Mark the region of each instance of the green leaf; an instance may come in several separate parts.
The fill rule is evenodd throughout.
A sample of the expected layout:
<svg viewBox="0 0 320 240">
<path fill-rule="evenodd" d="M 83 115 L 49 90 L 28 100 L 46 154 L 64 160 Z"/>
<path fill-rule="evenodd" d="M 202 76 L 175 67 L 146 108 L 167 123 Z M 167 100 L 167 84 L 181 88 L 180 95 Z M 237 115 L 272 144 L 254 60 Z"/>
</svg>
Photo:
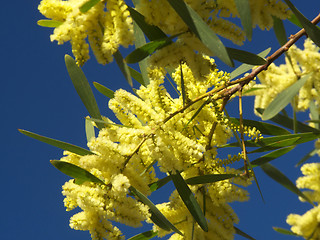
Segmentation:
<svg viewBox="0 0 320 240">
<path fill-rule="evenodd" d="M 181 77 L 180 75 L 181 79 L 181 93 L 183 100 L 183 106 L 185 106 L 187 99 L 186 100 L 186 95 L 184 81 L 183 72 L 182 67 L 180 62 L 180 73 Z"/>
<path fill-rule="evenodd" d="M 43 136 L 30 132 L 25 130 L 19 129 L 19 131 L 23 134 L 27 136 L 35 139 L 48 144 L 59 148 L 65 150 L 69 151 L 82 156 L 89 155 L 94 155 L 94 153 L 88 150 L 74 145 L 57 140 Z"/>
<path fill-rule="evenodd" d="M 287 235 L 298 236 L 298 235 L 287 229 L 282 228 L 278 227 L 272 227 L 276 232 Z"/>
<path fill-rule="evenodd" d="M 284 26 L 282 20 L 274 16 L 273 15 L 273 20 L 274 24 L 273 25 L 273 29 L 275 33 L 277 39 L 281 47 L 282 46 L 283 46 L 288 40 Z"/>
<path fill-rule="evenodd" d="M 280 141 L 284 141 L 283 140 L 295 139 L 295 140 L 294 145 L 314 140 L 315 139 L 319 138 L 320 134 L 316 133 L 307 132 L 305 133 L 291 134 L 285 135 L 281 135 L 273 137 L 267 137 L 263 138 L 256 142 L 253 140 L 245 141 L 246 148 L 247 147 L 264 147 L 274 143 L 274 147 L 278 146 L 280 147 L 284 147 L 284 143 Z M 234 143 L 227 144 L 225 145 L 219 146 L 220 148 L 225 147 L 240 147 L 240 146 L 238 142 L 234 142 Z M 280 145 L 275 145 L 277 144 L 278 141 Z M 295 138 L 300 138 L 298 139 Z"/>
<path fill-rule="evenodd" d="M 270 153 L 264 155 L 258 158 L 251 162 L 251 167 L 253 168 L 269 162 L 280 157 L 285 154 L 289 152 L 295 148 L 295 146 L 289 146 L 291 147 L 282 148 L 274 151 Z M 242 167 L 237 170 L 244 170 L 244 167 Z"/>
<path fill-rule="evenodd" d="M 149 25 L 151 24 L 146 23 L 145 18 L 144 16 L 134 9 L 129 6 L 128 5 L 128 9 L 132 18 L 142 31 L 148 38 L 151 41 L 160 40 L 158 39 L 163 39 L 167 38 L 167 35 L 158 27 L 154 25 Z"/>
<path fill-rule="evenodd" d="M 252 151 L 248 152 L 248 154 L 250 154 L 260 152 L 264 152 L 273 150 L 278 149 L 284 147 L 291 146 L 295 145 L 300 138 L 301 137 L 297 137 L 295 138 L 291 138 L 277 141 L 273 143 L 268 144 L 262 147 Z"/>
<path fill-rule="evenodd" d="M 318 153 L 318 149 L 314 149 L 310 151 L 295 165 L 297 167 L 303 164 L 310 158 L 314 156 L 314 155 Z"/>
<path fill-rule="evenodd" d="M 246 126 L 254 127 L 260 131 L 262 135 L 286 135 L 291 133 L 287 130 L 278 126 L 271 124 L 263 122 L 256 121 L 247 119 L 243 119 L 243 124 Z M 230 118 L 230 120 L 233 124 L 240 125 L 240 122 L 238 118 Z"/>
<path fill-rule="evenodd" d="M 304 76 L 299 80 L 278 94 L 268 106 L 263 113 L 261 118 L 265 121 L 270 119 L 276 115 L 290 103 L 293 98 L 299 91 L 305 83 L 309 78 L 311 74 L 308 74 Z"/>
<path fill-rule="evenodd" d="M 151 220 L 161 228 L 167 231 L 168 231 L 172 230 L 181 235 L 184 235 L 166 218 L 150 200 L 143 194 L 138 190 L 132 186 L 130 186 L 129 189 L 141 202 L 148 206 L 152 215 L 151 218 Z"/>
<path fill-rule="evenodd" d="M 309 108 L 310 112 L 310 116 L 311 120 L 313 120 L 315 124 L 315 128 L 318 129 L 319 129 L 319 112 L 318 107 L 315 103 L 314 101 L 310 101 Z"/>
<path fill-rule="evenodd" d="M 208 232 L 208 227 L 206 219 L 195 197 L 185 181 L 184 180 L 178 171 L 177 170 L 176 174 L 172 174 L 170 173 L 171 178 L 180 196 L 183 201 L 194 219 L 205 232 Z"/>
<path fill-rule="evenodd" d="M 93 127 L 92 121 L 88 120 L 90 119 L 85 118 L 85 129 L 87 141 L 88 143 L 91 139 L 91 138 L 95 137 L 95 133 L 94 126 Z"/>
<path fill-rule="evenodd" d="M 229 179 L 233 177 L 237 177 L 237 175 L 235 174 L 210 174 L 206 175 L 198 176 L 190 178 L 185 181 L 187 184 L 194 185 L 201 184 L 212 183 L 224 180 Z"/>
<path fill-rule="evenodd" d="M 249 236 L 249 235 L 238 228 L 234 226 L 234 228 L 236 232 L 236 234 L 240 235 L 241 236 L 251 240 L 255 240 L 253 237 Z"/>
<path fill-rule="evenodd" d="M 150 191 L 153 191 L 151 192 L 155 191 L 165 185 L 169 182 L 171 181 L 171 177 L 169 176 L 167 176 L 161 179 L 156 182 L 152 183 L 149 185 Z"/>
<path fill-rule="evenodd" d="M 290 118 L 286 116 L 279 114 L 276 115 L 276 116 L 270 119 L 270 121 L 272 121 L 289 129 L 293 130 L 294 126 L 294 124 L 293 119 Z M 312 132 L 316 134 L 320 134 L 320 130 L 313 128 L 301 122 L 297 121 L 297 128 L 298 132 L 302 132 L 304 133 L 308 132 Z M 262 109 L 255 109 L 258 113 L 262 114 L 264 110 Z"/>
<path fill-rule="evenodd" d="M 202 19 L 191 7 L 182 0 L 167 0 L 177 13 L 182 19 L 193 33 L 197 36 L 208 49 L 221 60 L 228 65 L 233 67 L 234 63 L 229 55 L 227 50 L 221 41 L 214 32 Z"/>
<path fill-rule="evenodd" d="M 132 79 L 130 73 L 130 71 L 127 64 L 123 58 L 119 50 L 117 50 L 113 55 L 115 59 L 117 64 L 124 76 L 127 81 L 132 88 L 133 86 Z"/>
<path fill-rule="evenodd" d="M 87 1 L 83 4 L 79 7 L 81 8 L 79 8 L 82 13 L 84 13 L 88 11 L 94 6 L 102 0 L 89 0 Z"/>
<path fill-rule="evenodd" d="M 136 235 L 128 239 L 129 240 L 148 240 L 153 238 L 157 236 L 158 234 L 158 233 L 151 230 L 144 232 Z"/>
<path fill-rule="evenodd" d="M 252 92 L 259 91 L 260 89 L 260 91 L 264 89 L 266 89 L 266 87 L 264 86 L 257 86 L 255 87 L 251 87 L 250 89 L 246 90 L 244 90 L 242 94 L 243 96 L 246 95 L 252 95 Z"/>
<path fill-rule="evenodd" d="M 97 82 L 93 82 L 94 87 L 101 93 L 107 97 L 111 99 L 114 98 L 114 91 L 113 91 L 108 88 Z"/>
<path fill-rule="evenodd" d="M 45 19 L 41 19 L 43 20 L 38 20 L 37 23 L 39 26 L 46 27 L 54 28 L 58 27 L 62 24 L 64 23 L 60 21 Z"/>
<path fill-rule="evenodd" d="M 111 125 L 119 127 L 133 128 L 132 127 L 124 125 L 118 124 L 116 124 L 112 122 L 106 122 L 108 121 L 92 118 L 85 118 L 88 119 L 90 121 L 92 121 L 96 123 L 102 123 L 106 125 Z"/>
<path fill-rule="evenodd" d="M 91 117 L 102 120 L 102 118 L 97 104 L 90 86 L 83 72 L 80 67 L 76 64 L 75 60 L 70 56 L 69 55 L 65 55 L 65 62 L 69 75 L 76 90 L 82 101 L 89 113 Z M 99 122 L 97 125 L 99 129 L 101 129 L 105 126 Z"/>
<path fill-rule="evenodd" d="M 135 79 L 137 82 L 146 87 L 147 86 L 144 80 L 143 75 L 134 69 L 128 66 L 130 73 L 131 77 Z"/>
<path fill-rule="evenodd" d="M 241 65 L 233 71 L 230 74 L 230 80 L 231 80 L 250 70 L 254 67 L 254 65 L 244 64 Z M 269 53 L 271 50 L 271 48 L 269 48 L 267 49 L 262 52 L 258 54 L 256 54 L 262 58 L 266 57 Z"/>
<path fill-rule="evenodd" d="M 277 182 L 286 188 L 304 199 L 313 205 L 313 204 L 289 179 L 280 171 L 269 163 L 266 163 L 260 166 L 263 171 L 270 177 Z"/>
<path fill-rule="evenodd" d="M 131 52 L 125 59 L 126 62 L 130 64 L 131 63 L 136 63 L 142 60 L 150 55 L 157 50 L 158 50 L 172 43 L 172 39 L 170 38 L 166 38 L 164 39 L 156 40 L 148 43 L 143 46 L 140 47 Z"/>
<path fill-rule="evenodd" d="M 184 129 L 189 125 L 191 121 L 195 119 L 197 115 L 201 112 L 202 108 L 206 105 L 212 100 L 210 99 L 209 99 L 203 103 L 197 110 L 191 118 L 184 127 Z"/>
<path fill-rule="evenodd" d="M 313 24 L 299 11 L 296 8 L 289 0 L 285 0 L 285 1 L 290 8 L 301 24 L 305 30 L 308 36 L 316 45 L 320 47 L 320 29 L 319 29 Z"/>
<path fill-rule="evenodd" d="M 143 84 L 141 83 L 143 86 L 147 86 L 150 82 L 150 80 L 148 74 L 148 58 L 150 57 L 148 57 L 138 62 L 141 73 L 143 82 Z M 145 36 L 144 35 L 142 31 L 136 23 L 134 21 L 134 30 L 135 44 L 135 48 L 138 48 L 146 44 Z M 135 79 L 139 82 L 140 82 L 135 76 L 132 72 L 130 72 Z"/>
<path fill-rule="evenodd" d="M 303 27 L 299 21 L 295 14 L 292 14 L 288 19 L 290 22 L 294 24 L 300 28 L 304 28 Z"/>
<path fill-rule="evenodd" d="M 252 65 L 262 65 L 267 63 L 266 59 L 263 58 L 258 55 L 245 51 L 238 49 L 231 48 L 227 47 L 227 50 L 231 58 L 240 62 Z"/>
<path fill-rule="evenodd" d="M 68 162 L 63 161 L 59 160 L 50 160 L 50 163 L 56 168 L 63 173 L 69 176 L 82 183 L 87 181 L 88 182 L 92 182 L 101 184 L 105 184 L 104 182 L 92 174 L 88 171 Z"/>
<path fill-rule="evenodd" d="M 241 23 L 243 27 L 247 37 L 250 42 L 252 38 L 252 22 L 251 13 L 250 4 L 248 0 L 237 0 L 233 1 L 235 2 L 241 21 Z"/>
</svg>

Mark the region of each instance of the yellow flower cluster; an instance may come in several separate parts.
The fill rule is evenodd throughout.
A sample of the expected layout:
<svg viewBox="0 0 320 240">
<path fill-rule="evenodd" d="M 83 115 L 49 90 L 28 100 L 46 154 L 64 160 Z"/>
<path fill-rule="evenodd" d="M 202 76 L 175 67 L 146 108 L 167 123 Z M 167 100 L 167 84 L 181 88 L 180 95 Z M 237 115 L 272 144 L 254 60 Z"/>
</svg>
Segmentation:
<svg viewBox="0 0 320 240">
<path fill-rule="evenodd" d="M 126 3 L 122 0 L 102 0 L 95 5 L 86 13 L 82 13 L 79 8 L 89 0 L 42 0 L 38 8 L 41 13 L 46 17 L 50 19 L 62 22 L 62 24 L 55 28 L 54 32 L 51 36 L 51 41 L 55 40 L 60 44 L 70 40 L 72 47 L 72 51 L 77 61 L 78 65 L 83 65 L 89 58 L 89 46 L 86 40 L 87 36 L 94 54 L 100 64 L 105 64 L 112 61 L 112 56 L 121 45 L 126 47 L 133 43 L 133 24 Z M 190 52 L 195 50 L 207 54 L 209 53 L 207 48 L 194 35 L 189 32 L 187 26 L 170 5 L 167 0 L 140 0 L 136 7 L 139 12 L 144 15 L 148 23 L 158 26 L 167 34 L 171 35 L 183 33 L 179 38 L 178 42 L 169 47 L 166 47 L 156 52 L 161 56 L 155 57 L 162 60 L 162 56 L 167 54 L 170 49 L 178 47 L 175 51 L 180 53 L 176 55 L 171 52 L 170 56 L 176 58 L 181 55 L 185 56 L 179 59 L 184 59 L 190 62 L 188 56 Z M 233 0 L 224 1 L 204 0 L 185 0 L 208 24 L 217 34 L 230 40 L 237 44 L 241 45 L 245 39 L 245 35 L 242 29 L 238 26 L 224 17 L 240 17 Z M 272 16 L 274 16 L 284 19 L 290 15 L 287 7 L 282 1 L 272 0 L 249 0 L 250 4 L 253 26 L 257 25 L 263 29 L 272 27 L 273 23 Z M 184 51 L 187 47 L 188 51 Z"/>
<path fill-rule="evenodd" d="M 188 31 L 188 27 L 170 5 L 167 0 L 141 0 L 136 7 L 138 11 L 144 15 L 148 23 L 155 25 L 161 28 L 166 34 L 173 35 L 181 33 L 176 41 L 168 46 L 156 51 L 150 58 L 150 65 L 174 68 L 178 66 L 181 60 L 187 62 L 196 78 L 202 75 L 195 68 L 202 65 L 197 61 L 202 61 L 201 56 L 194 52 L 202 53 L 208 55 L 212 54 L 208 50 L 196 36 Z M 236 44 L 241 45 L 245 39 L 244 31 L 234 23 L 224 17 L 239 17 L 236 6 L 233 0 L 222 0 L 218 1 L 208 0 L 185 0 L 217 34 L 232 41 Z M 284 19 L 288 17 L 290 13 L 286 4 L 281 1 L 271 0 L 249 0 L 250 4 L 253 26 L 257 25 L 263 29 L 265 28 L 270 29 L 273 25 L 272 15 Z"/>
<path fill-rule="evenodd" d="M 286 63 L 279 66 L 272 64 L 269 66 L 268 71 L 261 72 L 258 76 L 261 83 L 254 86 L 254 87 L 258 87 L 262 88 L 249 94 L 256 95 L 255 102 L 255 108 L 260 108 L 265 109 L 278 94 L 299 80 L 304 75 L 310 74 L 310 77 L 301 89 L 295 99 L 295 109 L 298 111 L 304 111 L 308 109 L 311 101 L 315 101 L 315 103 L 319 108 L 320 104 L 320 77 L 319 73 L 320 69 L 320 54 L 319 49 L 310 39 L 306 39 L 304 43 L 304 51 L 294 46 L 289 49 L 288 54 L 290 59 L 286 58 Z"/>
<path fill-rule="evenodd" d="M 112 56 L 118 49 L 120 45 L 127 47 L 128 45 L 133 43 L 133 29 L 132 20 L 129 15 L 126 4 L 123 0 L 115 0 L 101 1 L 85 13 L 82 13 L 79 8 L 88 0 L 70 0 L 66 1 L 56 0 L 42 0 L 38 8 L 41 13 L 46 17 L 50 19 L 62 22 L 62 24 L 55 28 L 54 32 L 51 36 L 51 41 L 55 40 L 60 44 L 70 41 L 72 48 L 72 52 L 76 59 L 78 65 L 83 65 L 89 58 L 89 46 L 86 40 L 87 36 L 90 43 L 90 45 L 99 63 L 104 64 L 112 61 Z"/>
<path fill-rule="evenodd" d="M 317 205 L 302 215 L 294 214 L 290 214 L 287 218 L 287 223 L 292 226 L 291 230 L 298 235 L 304 237 L 305 239 L 316 240 L 320 239 L 320 205 L 319 207 L 320 199 L 320 163 L 311 163 L 309 164 L 305 164 L 300 168 L 304 176 L 297 179 L 296 183 L 298 188 L 310 189 L 312 191 L 305 191 L 304 194 L 313 202 L 317 203 Z"/>
<path fill-rule="evenodd" d="M 195 235 L 207 239 L 233 239 L 234 230 L 232 225 L 239 221 L 228 203 L 235 201 L 244 201 L 248 199 L 247 192 L 232 183 L 246 186 L 251 183 L 251 179 L 246 177 L 240 177 L 241 171 L 230 168 L 225 165 L 240 159 L 241 155 L 229 156 L 229 160 L 223 161 L 224 167 L 217 156 L 216 145 L 225 144 L 231 135 L 228 125 L 221 120 L 223 114 L 218 110 L 222 103 L 220 99 L 206 104 L 196 116 L 194 115 L 207 99 L 202 100 L 176 115 L 175 112 L 185 106 L 181 90 L 184 86 L 185 98 L 191 100 L 207 91 L 214 84 L 218 86 L 229 81 L 229 76 L 217 70 L 212 59 L 203 57 L 207 69 L 199 72 L 208 73 L 198 80 L 194 77 L 192 72 L 186 63 L 181 64 L 172 74 L 172 79 L 176 82 L 180 94 L 178 98 L 171 97 L 163 85 L 165 76 L 164 68 L 155 68 L 150 71 L 151 83 L 146 87 L 142 87 L 136 91 L 137 96 L 121 89 L 115 92 L 114 98 L 109 101 L 109 106 L 124 126 L 119 126 L 107 119 L 105 126 L 99 133 L 98 138 L 93 138 L 88 142 L 88 146 L 94 155 L 80 156 L 66 151 L 65 156 L 60 160 L 74 164 L 88 171 L 103 181 L 105 185 L 86 182 L 80 185 L 72 180 L 66 183 L 63 187 L 64 202 L 68 211 L 80 206 L 82 211 L 70 218 L 70 226 L 75 229 L 82 230 L 89 230 L 93 239 L 123 239 L 121 231 L 112 225 L 111 220 L 135 227 L 142 221 L 149 221 L 150 214 L 147 207 L 128 195 L 130 185 L 149 196 L 150 192 L 149 185 L 157 180 L 152 166 L 156 160 L 160 169 L 166 173 L 180 171 L 185 179 L 201 175 L 226 173 L 239 175 L 235 178 L 204 185 L 191 187 L 200 203 L 202 199 L 201 194 L 205 194 L 206 204 L 206 216 L 209 221 L 209 233 L 203 233 L 197 225 Z M 194 223 L 191 216 L 175 191 L 169 202 L 159 207 L 164 213 L 185 235 L 185 239 L 190 239 L 190 226 Z M 154 226 L 155 230 L 159 230 L 161 236 L 169 233 Z M 211 128 L 214 124 L 215 129 L 213 136 L 209 137 Z M 185 86 L 181 85 L 181 71 L 183 75 Z M 178 238 L 177 234 L 173 234 L 172 239 Z"/>
</svg>

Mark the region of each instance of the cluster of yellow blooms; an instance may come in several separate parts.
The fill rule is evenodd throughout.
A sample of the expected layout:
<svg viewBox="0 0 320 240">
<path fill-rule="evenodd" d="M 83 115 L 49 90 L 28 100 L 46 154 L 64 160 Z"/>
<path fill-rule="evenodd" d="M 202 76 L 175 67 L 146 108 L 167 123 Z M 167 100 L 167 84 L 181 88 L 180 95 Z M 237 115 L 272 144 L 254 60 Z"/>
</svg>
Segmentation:
<svg viewBox="0 0 320 240">
<path fill-rule="evenodd" d="M 160 169 L 165 172 L 171 172 L 180 171 L 184 179 L 201 175 L 226 173 L 237 174 L 242 173 L 225 165 L 241 159 L 241 155 L 230 157 L 228 161 L 222 161 L 216 157 L 217 153 L 215 146 L 226 143 L 231 133 L 216 105 L 220 106 L 223 100 L 217 100 L 204 106 L 199 114 L 188 124 L 198 108 L 207 100 L 203 100 L 175 116 L 171 115 L 183 106 L 183 97 L 172 98 L 163 86 L 165 71 L 161 68 L 154 68 L 150 73 L 151 83 L 146 87 L 142 87 L 136 92 L 138 97 L 121 89 L 115 92 L 115 97 L 109 101 L 109 106 L 120 120 L 124 127 L 112 124 L 111 120 L 106 119 L 106 127 L 100 130 L 98 138 L 92 138 L 88 145 L 90 149 L 95 155 L 80 156 L 69 152 L 60 160 L 72 163 L 90 172 L 105 182 L 106 186 L 94 183 L 85 183 L 79 186 L 71 180 L 63 186 L 63 193 L 66 197 L 64 201 L 68 211 L 80 206 L 83 211 L 71 217 L 70 226 L 75 229 L 89 230 L 93 239 L 123 239 L 120 230 L 112 225 L 110 221 L 120 222 L 130 226 L 138 226 L 141 221 L 151 222 L 148 208 L 128 195 L 130 185 L 146 195 L 151 194 L 149 185 L 157 180 L 152 165 L 156 160 Z M 233 183 L 245 186 L 251 183 L 251 178 L 240 177 L 221 181 L 211 184 L 191 186 L 201 206 L 204 192 L 206 200 L 206 216 L 209 221 L 209 232 L 204 232 L 195 224 L 195 239 L 233 239 L 234 230 L 233 225 L 239 221 L 228 202 L 248 200 L 247 192 Z M 184 76 L 186 95 L 190 99 L 205 92 L 214 84 L 219 86 L 219 83 L 228 81 L 229 75 L 216 69 L 212 59 L 206 58 L 209 73 L 200 82 L 193 75 L 187 64 L 182 64 L 171 76 L 181 90 L 181 69 Z M 158 205 L 159 210 L 184 234 L 184 238 L 175 232 L 170 239 L 190 239 L 193 219 L 175 190 L 169 202 Z M 212 124 L 218 121 L 212 140 L 208 138 Z M 154 229 L 161 236 L 171 233 L 161 229 L 155 225 Z"/>
<path fill-rule="evenodd" d="M 278 94 L 299 80 L 304 75 L 310 74 L 309 78 L 300 90 L 295 99 L 295 104 L 294 106 L 297 111 L 304 111 L 308 109 L 310 105 L 310 101 L 315 101 L 316 106 L 320 107 L 320 77 L 319 73 L 320 69 L 320 54 L 319 49 L 310 39 L 306 39 L 304 43 L 304 51 L 293 45 L 288 51 L 289 60 L 287 57 L 286 59 L 286 63 L 279 66 L 272 64 L 269 66 L 268 71 L 261 72 L 258 76 L 261 83 L 252 86 L 262 88 L 251 93 L 252 94 L 256 95 L 255 102 L 255 108 L 260 108 L 265 109 Z"/>
<path fill-rule="evenodd" d="M 61 22 L 62 24 L 54 29 L 54 33 L 50 36 L 52 41 L 56 40 L 60 44 L 69 41 L 71 42 L 73 53 L 79 65 L 83 65 L 89 58 L 89 47 L 86 41 L 87 36 L 91 47 L 99 63 L 104 64 L 112 61 L 112 56 L 117 50 L 120 45 L 127 47 L 128 45 L 133 43 L 133 23 L 124 0 L 102 0 L 85 13 L 83 13 L 78 9 L 89 0 L 42 0 L 39 6 L 39 11 L 47 18 Z M 182 54 L 185 48 L 199 51 L 208 55 L 208 51 L 204 46 L 194 35 L 188 32 L 188 27 L 177 14 L 170 5 L 167 0 L 141 0 L 136 7 L 139 12 L 145 16 L 147 22 L 158 27 L 167 34 L 172 35 L 183 33 L 173 47 L 179 47 Z M 245 39 L 245 35 L 242 29 L 238 26 L 224 18 L 229 17 L 239 17 L 239 16 L 234 0 L 186 0 L 185 2 L 190 5 L 217 34 L 230 40 L 237 44 L 242 44 Z M 287 5 L 281 1 L 273 0 L 249 0 L 253 26 L 257 25 L 262 29 L 270 29 L 273 24 L 272 15 L 284 20 L 289 14 Z M 167 55 L 166 47 L 158 51 L 160 55 L 157 59 L 162 59 L 162 55 Z M 171 57 L 176 56 L 171 53 Z"/>
<path fill-rule="evenodd" d="M 309 189 L 312 191 L 304 191 L 304 193 L 311 201 L 316 203 L 317 205 L 302 215 L 294 214 L 290 214 L 287 218 L 287 224 L 292 225 L 291 229 L 296 235 L 302 236 L 306 239 L 314 240 L 318 240 L 320 237 L 320 205 L 319 207 L 320 199 L 320 163 L 312 163 L 308 164 L 304 164 L 301 168 L 303 175 L 306 175 L 297 179 L 296 183 L 298 188 L 305 189 Z M 303 200 L 300 198 L 301 202 Z"/>
<path fill-rule="evenodd" d="M 98 3 L 88 11 L 86 13 L 82 13 L 79 8 L 89 0 L 70 0 L 66 1 L 58 0 L 42 0 L 38 8 L 41 13 L 46 17 L 63 23 L 55 28 L 54 32 L 51 36 L 51 41 L 57 40 L 58 44 L 62 44 L 67 41 L 71 41 L 73 55 L 75 56 L 78 65 L 83 65 L 89 58 L 89 46 L 86 40 L 87 37 L 98 62 L 102 64 L 105 64 L 112 61 L 112 55 L 117 51 L 119 46 L 122 45 L 126 47 L 133 42 L 133 29 L 132 20 L 127 9 L 127 6 L 123 0 L 103 0 Z"/>
</svg>

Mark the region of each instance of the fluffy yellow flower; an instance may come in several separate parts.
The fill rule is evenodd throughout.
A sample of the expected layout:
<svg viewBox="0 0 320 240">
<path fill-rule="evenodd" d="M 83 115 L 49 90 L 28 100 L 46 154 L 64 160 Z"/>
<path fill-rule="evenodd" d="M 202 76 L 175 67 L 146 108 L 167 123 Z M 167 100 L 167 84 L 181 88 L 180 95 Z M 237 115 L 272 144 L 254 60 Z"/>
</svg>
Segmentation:
<svg viewBox="0 0 320 240">
<path fill-rule="evenodd" d="M 72 52 L 76 59 L 78 65 L 83 65 L 89 58 L 89 46 L 85 39 L 88 37 L 91 47 L 99 63 L 104 64 L 112 61 L 112 56 L 118 49 L 120 45 L 127 47 L 128 45 L 133 43 L 133 29 L 132 20 L 129 15 L 126 4 L 123 0 L 115 0 L 101 1 L 85 13 L 82 13 L 79 8 L 88 0 L 70 0 L 66 1 L 56 0 L 42 0 L 38 8 L 41 13 L 48 18 L 63 22 L 60 26 L 56 27 L 53 34 L 51 36 L 51 41 L 57 40 L 58 44 L 62 44 L 67 41 L 70 41 L 72 48 Z"/>
<path fill-rule="evenodd" d="M 305 191 L 304 194 L 312 201 L 317 203 L 317 206 L 311 209 L 302 215 L 294 214 L 290 214 L 287 218 L 287 223 L 292 226 L 291 230 L 298 235 L 302 236 L 306 239 L 314 240 L 318 240 L 320 237 L 320 205 L 319 207 L 320 199 L 320 163 L 311 163 L 309 164 L 305 164 L 300 168 L 304 176 L 298 178 L 296 183 L 298 188 L 306 188 L 312 191 Z"/>
</svg>

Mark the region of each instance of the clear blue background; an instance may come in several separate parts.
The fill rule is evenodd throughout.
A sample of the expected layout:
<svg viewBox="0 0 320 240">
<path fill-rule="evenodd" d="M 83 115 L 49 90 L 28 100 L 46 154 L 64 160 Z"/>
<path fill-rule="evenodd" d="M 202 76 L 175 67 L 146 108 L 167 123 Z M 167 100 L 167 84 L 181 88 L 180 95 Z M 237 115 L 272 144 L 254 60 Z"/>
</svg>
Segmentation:
<svg viewBox="0 0 320 240">
<path fill-rule="evenodd" d="M 1 166 L 0 170 L 1 190 L 0 238 L 5 240 L 18 239 L 48 240 L 59 239 L 90 239 L 88 232 L 75 231 L 69 228 L 69 217 L 75 212 L 66 212 L 63 203 L 63 197 L 61 193 L 61 186 L 68 178 L 58 171 L 49 163 L 49 159 L 59 159 L 62 155 L 62 150 L 56 148 L 27 137 L 18 132 L 18 128 L 25 129 L 84 147 L 86 146 L 84 123 L 84 117 L 88 115 L 71 83 L 64 64 L 64 54 L 71 54 L 70 44 L 66 44 L 62 46 L 50 42 L 49 36 L 53 30 L 37 26 L 36 21 L 43 18 L 36 9 L 40 1 L 3 1 L 0 9 L 1 29 L 1 93 L 0 97 L 1 111 Z M 271 227 L 276 226 L 288 228 L 285 222 L 286 216 L 292 212 L 302 214 L 310 207 L 307 203 L 300 203 L 295 195 L 265 176 L 258 168 L 256 172 L 266 203 L 263 203 L 254 184 L 248 188 L 252 198 L 249 202 L 232 204 L 240 219 L 239 228 L 257 239 L 296 239 L 275 233 Z M 94 57 L 86 63 L 83 69 L 90 82 L 96 81 L 114 90 L 120 87 L 130 89 L 117 67 L 113 64 L 105 66 L 98 65 Z M 298 147 L 289 154 L 272 162 L 293 181 L 300 175 L 300 170 L 293 167 L 302 156 L 313 147 L 313 142 Z M 271 46 L 273 52 L 279 47 L 272 31 L 268 32 L 262 32 L 256 28 L 253 37 L 254 41 L 245 43 L 245 49 L 257 53 Z M 319 0 L 301 1 L 296 0 L 292 2 L 310 19 L 314 18 L 320 10 L 320 4 Z M 107 108 L 107 101 L 99 92 L 93 89 L 102 113 L 109 116 L 111 112 Z M 253 98 L 248 98 L 245 103 L 246 116 L 254 118 L 252 113 L 253 105 Z M 229 113 L 235 117 L 238 113 L 236 100 L 229 108 Z M 288 22 L 287 34 L 294 34 L 298 29 Z M 123 231 L 127 237 L 139 233 L 140 229 L 134 229 L 134 232 Z M 151 198 L 157 203 L 162 202 L 158 195 Z M 225 65 L 221 65 L 219 69 L 231 71 Z M 315 157 L 309 161 L 319 161 L 319 157 Z M 232 47 L 229 41 L 225 41 L 227 45 Z M 235 239 L 245 239 L 237 235 Z M 300 40 L 299 45 L 304 41 Z"/>
</svg>

